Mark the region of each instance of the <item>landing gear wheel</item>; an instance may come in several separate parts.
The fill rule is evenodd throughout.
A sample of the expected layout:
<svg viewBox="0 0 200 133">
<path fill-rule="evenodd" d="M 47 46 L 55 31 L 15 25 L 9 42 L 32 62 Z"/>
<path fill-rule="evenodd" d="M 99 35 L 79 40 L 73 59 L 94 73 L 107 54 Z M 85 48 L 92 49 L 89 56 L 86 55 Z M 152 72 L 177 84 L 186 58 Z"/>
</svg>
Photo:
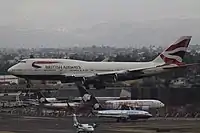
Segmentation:
<svg viewBox="0 0 200 133">
<path fill-rule="evenodd" d="M 26 81 L 27 81 L 26 87 L 29 88 L 32 86 L 31 81 L 27 79 Z"/>
</svg>

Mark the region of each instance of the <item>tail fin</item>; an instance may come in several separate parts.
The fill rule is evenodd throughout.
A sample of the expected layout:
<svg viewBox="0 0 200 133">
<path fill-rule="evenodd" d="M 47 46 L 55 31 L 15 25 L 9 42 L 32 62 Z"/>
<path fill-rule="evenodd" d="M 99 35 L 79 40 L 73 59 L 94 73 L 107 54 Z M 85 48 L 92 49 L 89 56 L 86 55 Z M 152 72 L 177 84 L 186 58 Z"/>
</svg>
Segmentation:
<svg viewBox="0 0 200 133">
<path fill-rule="evenodd" d="M 88 105 L 90 105 L 93 109 L 97 110 L 98 109 L 102 109 L 101 105 L 100 104 L 96 98 L 91 94 L 87 91 L 83 85 L 76 83 L 78 84 L 76 84 L 79 90 L 80 94 L 81 98 L 82 96 L 82 101 Z"/>
<path fill-rule="evenodd" d="M 76 114 L 73 114 L 73 118 L 74 126 L 77 126 L 79 124 L 76 117 Z"/>
<path fill-rule="evenodd" d="M 171 45 L 165 50 L 157 57 L 153 60 L 153 62 L 163 64 L 163 65 L 168 64 L 173 64 L 178 65 L 182 64 L 184 56 L 186 52 L 186 51 L 191 39 L 191 36 L 183 36 L 179 38 L 176 42 Z"/>
</svg>

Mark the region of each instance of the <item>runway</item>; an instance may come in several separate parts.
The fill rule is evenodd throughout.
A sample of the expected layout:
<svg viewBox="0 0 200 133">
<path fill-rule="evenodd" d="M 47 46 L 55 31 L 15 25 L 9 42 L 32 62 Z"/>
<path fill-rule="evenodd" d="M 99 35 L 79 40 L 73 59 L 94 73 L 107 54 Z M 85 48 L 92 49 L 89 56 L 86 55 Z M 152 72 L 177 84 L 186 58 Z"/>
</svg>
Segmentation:
<svg viewBox="0 0 200 133">
<path fill-rule="evenodd" d="M 96 128 L 95 133 L 148 133 L 161 132 L 180 133 L 184 132 L 185 133 L 195 133 L 200 132 L 200 120 L 196 119 L 171 119 L 161 119 L 163 118 L 155 119 L 153 118 L 146 121 L 136 121 L 134 122 L 118 123 L 114 121 L 116 120 L 103 118 L 100 119 L 91 117 L 77 117 L 81 124 L 82 123 L 97 123 L 98 127 Z M 38 117 L 20 116 L 0 115 L 0 133 L 75 133 L 76 131 L 74 127 L 73 128 L 72 118 L 70 117 L 63 118 L 43 117 Z"/>
</svg>

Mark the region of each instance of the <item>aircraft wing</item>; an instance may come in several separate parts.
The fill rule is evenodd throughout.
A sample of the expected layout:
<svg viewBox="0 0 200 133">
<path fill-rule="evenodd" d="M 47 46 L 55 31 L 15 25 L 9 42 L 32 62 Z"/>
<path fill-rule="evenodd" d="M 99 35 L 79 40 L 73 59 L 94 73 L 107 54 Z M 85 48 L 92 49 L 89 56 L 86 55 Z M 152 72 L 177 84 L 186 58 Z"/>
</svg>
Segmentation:
<svg viewBox="0 0 200 133">
<path fill-rule="evenodd" d="M 183 69 L 195 66 L 200 66 L 200 63 L 193 63 L 191 64 L 172 65 L 166 65 L 154 67 L 141 68 L 137 69 L 132 69 L 116 71 L 107 72 L 97 73 L 96 76 L 99 77 L 110 77 L 108 76 L 112 77 L 117 78 L 113 80 L 115 80 L 118 78 L 124 79 L 128 78 L 132 79 L 136 78 L 140 78 L 147 76 L 155 75 L 159 73 L 164 70 L 168 70 L 175 69 L 173 70 L 179 69 Z"/>
<path fill-rule="evenodd" d="M 132 69 L 122 70 L 116 71 L 102 72 L 91 75 L 88 75 L 86 78 L 90 79 L 88 80 L 93 79 L 98 79 L 102 80 L 106 82 L 115 81 L 113 82 L 117 81 L 121 81 L 133 79 L 137 79 L 139 76 L 139 78 L 143 76 L 144 74 L 150 72 L 148 71 L 152 72 L 151 68 L 152 70 L 153 68 L 153 71 L 158 70 L 154 68 L 154 70 L 153 67 L 148 67 L 150 68 L 146 68 Z"/>
<path fill-rule="evenodd" d="M 193 63 L 195 64 L 190 64 L 172 65 L 165 65 L 153 67 L 149 67 L 136 69 L 131 69 L 115 71 L 102 72 L 96 73 L 81 74 L 77 74 L 73 75 L 75 78 L 83 78 L 90 81 L 97 80 L 102 80 L 106 82 L 112 82 L 119 81 L 132 80 L 137 79 L 154 75 L 158 74 L 164 70 L 170 70 L 174 69 L 174 70 L 178 69 L 191 67 L 193 66 L 200 65 L 200 63 Z M 72 76 L 72 75 L 66 74 L 67 75 L 63 74 L 67 77 L 68 76 Z"/>
<path fill-rule="evenodd" d="M 144 69 L 135 69 L 133 70 L 123 70 L 115 71 L 101 72 L 97 73 L 79 74 L 65 74 L 62 76 L 67 77 L 73 77 L 78 79 L 83 78 L 87 80 L 96 80 L 111 81 L 115 81 L 120 77 L 124 77 L 129 76 L 130 78 L 130 74 L 133 75 L 138 75 L 142 74 L 142 70 L 146 70 Z"/>
</svg>

